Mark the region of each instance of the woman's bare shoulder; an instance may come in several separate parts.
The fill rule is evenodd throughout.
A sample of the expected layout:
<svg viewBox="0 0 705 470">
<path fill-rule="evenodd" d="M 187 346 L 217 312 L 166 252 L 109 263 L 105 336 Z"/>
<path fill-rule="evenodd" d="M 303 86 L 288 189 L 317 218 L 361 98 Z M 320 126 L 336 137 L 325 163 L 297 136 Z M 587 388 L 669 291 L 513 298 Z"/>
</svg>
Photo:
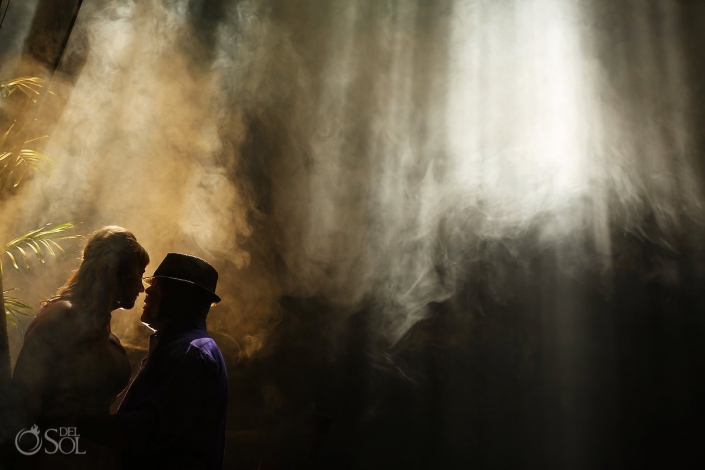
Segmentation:
<svg viewBox="0 0 705 470">
<path fill-rule="evenodd" d="M 62 299 L 54 302 L 40 309 L 28 326 L 25 337 L 42 333 L 57 333 L 69 327 L 76 315 L 76 310 L 73 304 L 68 300 Z"/>
</svg>

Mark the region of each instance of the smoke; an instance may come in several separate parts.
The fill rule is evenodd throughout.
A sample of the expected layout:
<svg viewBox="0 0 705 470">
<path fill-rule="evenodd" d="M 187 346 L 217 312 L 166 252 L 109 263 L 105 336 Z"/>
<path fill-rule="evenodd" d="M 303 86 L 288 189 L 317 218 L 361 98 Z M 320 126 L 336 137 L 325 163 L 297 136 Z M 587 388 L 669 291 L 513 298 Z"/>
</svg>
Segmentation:
<svg viewBox="0 0 705 470">
<path fill-rule="evenodd" d="M 66 104 L 45 151 L 60 163 L 50 179 L 35 178 L 18 208 L 25 224 L 47 220 L 82 220 L 86 231 L 116 223 L 133 231 L 157 264 L 169 250 L 206 257 L 222 273 L 218 291 L 224 300 L 209 318 L 212 328 L 228 337 L 238 355 L 266 353 L 271 332 L 282 316 L 280 297 L 324 299 L 332 308 L 331 323 L 365 307 L 375 311 L 372 328 L 391 344 L 428 314 L 427 304 L 451 299 L 467 269 L 490 256 L 506 257 L 521 266 L 529 250 L 568 245 L 566 263 L 603 267 L 611 264 L 611 233 L 638 230 L 643 221 L 653 216 L 662 233 L 678 234 L 689 220 L 702 221 L 701 192 L 691 161 L 687 106 L 672 3 L 660 7 L 665 22 L 661 36 L 649 30 L 653 22 L 638 22 L 639 51 L 617 41 L 613 57 L 626 65 L 607 64 L 599 33 L 605 7 L 556 0 L 420 2 L 392 1 L 301 2 L 148 0 L 84 2 L 67 52 L 85 51 L 85 63 L 74 83 L 54 84 Z M 114 330 L 128 342 L 143 342 L 135 313 L 115 316 Z M 498 299 L 511 295 L 511 276 L 499 263 L 485 275 Z M 488 250 L 487 241 L 505 245 L 504 256 Z"/>
</svg>

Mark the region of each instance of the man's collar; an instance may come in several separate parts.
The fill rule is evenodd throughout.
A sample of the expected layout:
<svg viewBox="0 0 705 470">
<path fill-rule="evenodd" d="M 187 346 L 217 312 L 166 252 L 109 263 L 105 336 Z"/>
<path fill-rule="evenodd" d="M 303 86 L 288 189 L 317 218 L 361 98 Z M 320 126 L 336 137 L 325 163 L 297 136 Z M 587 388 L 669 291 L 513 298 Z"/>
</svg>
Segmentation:
<svg viewBox="0 0 705 470">
<path fill-rule="evenodd" d="M 155 334 L 161 337 L 174 335 L 184 331 L 193 330 L 200 330 L 207 331 L 205 319 L 200 317 L 187 317 L 185 318 L 172 318 L 164 327 L 159 329 Z"/>
</svg>

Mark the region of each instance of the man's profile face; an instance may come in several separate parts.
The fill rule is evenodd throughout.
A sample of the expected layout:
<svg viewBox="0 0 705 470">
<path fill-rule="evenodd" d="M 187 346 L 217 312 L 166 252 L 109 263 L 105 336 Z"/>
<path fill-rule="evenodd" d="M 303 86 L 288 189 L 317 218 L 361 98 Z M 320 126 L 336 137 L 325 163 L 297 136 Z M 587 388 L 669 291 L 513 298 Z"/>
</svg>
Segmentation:
<svg viewBox="0 0 705 470">
<path fill-rule="evenodd" d="M 164 291 L 164 283 L 159 279 L 152 279 L 150 284 L 145 291 L 146 294 L 141 318 L 141 322 L 155 330 L 158 321 L 160 306 L 162 302 Z"/>
<path fill-rule="evenodd" d="M 161 278 L 153 278 L 147 282 L 151 284 L 145 289 L 146 293 L 141 322 L 156 331 L 173 319 L 198 312 L 204 309 L 202 294 L 194 287 L 187 283 Z"/>
</svg>

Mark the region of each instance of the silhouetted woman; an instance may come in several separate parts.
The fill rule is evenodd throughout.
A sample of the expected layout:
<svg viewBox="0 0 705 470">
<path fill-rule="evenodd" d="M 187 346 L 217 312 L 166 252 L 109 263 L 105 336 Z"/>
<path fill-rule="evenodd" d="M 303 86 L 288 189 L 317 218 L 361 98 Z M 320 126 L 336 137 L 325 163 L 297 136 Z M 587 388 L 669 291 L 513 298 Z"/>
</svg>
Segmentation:
<svg viewBox="0 0 705 470">
<path fill-rule="evenodd" d="M 66 438 L 62 448 L 51 454 L 57 446 L 44 437 L 48 430 L 76 426 L 76 417 L 108 417 L 110 405 L 130 381 L 130 366 L 126 352 L 110 328 L 111 312 L 117 308 L 128 309 L 133 307 L 139 294 L 144 291 L 142 276 L 149 261 L 149 255 L 129 231 L 117 226 L 107 226 L 91 234 L 86 243 L 81 264 L 54 296 L 42 302 L 40 309 L 26 331 L 24 342 L 15 367 L 13 381 L 24 403 L 22 425 L 37 424 L 43 448 L 31 457 L 20 456 L 15 465 L 19 468 L 98 468 L 105 470 L 118 466 L 111 449 L 78 438 L 78 447 Z M 35 437 L 26 434 L 20 444 L 34 449 Z M 50 432 L 50 437 L 59 442 L 59 431 Z M 78 428 L 74 432 L 80 435 L 82 429 Z"/>
</svg>

